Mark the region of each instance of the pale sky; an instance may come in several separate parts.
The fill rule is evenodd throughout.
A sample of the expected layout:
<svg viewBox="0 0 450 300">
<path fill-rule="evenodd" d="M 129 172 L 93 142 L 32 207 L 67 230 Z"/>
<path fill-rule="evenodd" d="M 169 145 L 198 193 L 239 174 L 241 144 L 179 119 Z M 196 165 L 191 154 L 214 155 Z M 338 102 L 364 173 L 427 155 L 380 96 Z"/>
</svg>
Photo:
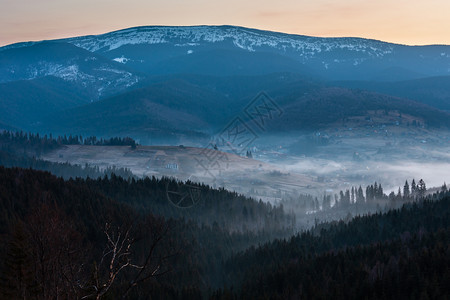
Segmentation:
<svg viewBox="0 0 450 300">
<path fill-rule="evenodd" d="M 0 0 L 0 46 L 16 42 L 60 38 L 91 34 L 98 34 L 125 28 L 144 25 L 235 25 L 297 34 L 328 37 L 345 36 L 371 38 L 391 42 L 413 45 L 436 44 L 450 44 L 450 0 L 271 0 L 227 0 L 88 0 Z"/>
</svg>

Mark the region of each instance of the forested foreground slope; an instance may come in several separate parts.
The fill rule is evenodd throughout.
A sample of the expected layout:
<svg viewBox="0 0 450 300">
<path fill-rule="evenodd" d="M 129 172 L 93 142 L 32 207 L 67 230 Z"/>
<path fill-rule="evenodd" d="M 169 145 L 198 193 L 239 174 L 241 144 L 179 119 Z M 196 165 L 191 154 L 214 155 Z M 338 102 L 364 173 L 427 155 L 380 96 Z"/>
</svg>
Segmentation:
<svg viewBox="0 0 450 300">
<path fill-rule="evenodd" d="M 221 287 L 223 281 L 222 262 L 233 253 L 278 237 L 292 235 L 292 229 L 287 226 L 291 220 L 282 210 L 223 190 L 216 190 L 200 185 L 202 200 L 190 208 L 178 208 L 168 201 L 166 190 L 168 183 L 171 188 L 183 184 L 167 179 L 126 180 L 115 176 L 111 178 L 64 180 L 45 172 L 28 169 L 0 167 L 0 231 L 1 291 L 4 299 L 21 298 L 55 299 L 59 297 L 75 299 L 91 295 L 93 299 L 99 296 L 115 299 L 122 297 L 147 299 L 151 295 L 156 299 L 187 298 L 198 299 L 199 295 L 206 295 L 208 290 Z M 109 266 L 114 259 L 112 271 Z"/>
<path fill-rule="evenodd" d="M 331 224 L 322 224 L 311 230 L 294 236 L 289 239 L 277 240 L 257 248 L 251 248 L 232 257 L 226 265 L 229 280 L 240 287 L 234 295 L 239 298 L 277 299 L 447 299 L 450 294 L 450 195 L 448 191 L 441 192 L 415 203 L 405 204 L 402 209 L 355 218 L 347 223 L 342 221 Z M 228 298 L 230 292 L 226 290 L 217 293 L 215 298 L 221 299 Z"/>
<path fill-rule="evenodd" d="M 320 224 L 310 230 L 293 236 L 289 223 L 293 220 L 280 209 L 222 190 L 201 186 L 202 198 L 194 207 L 182 209 L 174 207 L 165 197 L 167 188 L 183 184 L 167 179 L 126 180 L 114 175 L 110 178 L 64 180 L 49 173 L 27 169 L 0 167 L 0 230 L 1 292 L 2 298 L 54 299 L 58 298 L 79 299 L 83 297 L 109 299 L 197 299 L 201 298 L 232 299 L 236 298 L 249 299 L 326 299 L 332 298 L 353 299 L 397 298 L 404 299 L 445 299 L 450 295 L 449 280 L 450 194 L 445 190 L 415 203 L 407 203 L 399 210 L 357 217 L 350 221 Z"/>
</svg>

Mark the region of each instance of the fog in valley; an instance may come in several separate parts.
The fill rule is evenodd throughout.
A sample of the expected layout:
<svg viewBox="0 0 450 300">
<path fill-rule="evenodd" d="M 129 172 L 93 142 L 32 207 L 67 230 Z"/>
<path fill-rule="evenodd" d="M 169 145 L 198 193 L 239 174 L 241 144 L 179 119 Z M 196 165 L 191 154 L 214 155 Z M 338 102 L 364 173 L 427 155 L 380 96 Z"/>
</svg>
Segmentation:
<svg viewBox="0 0 450 300">
<path fill-rule="evenodd" d="M 160 178 L 169 177 L 180 180 L 207 184 L 215 188 L 221 187 L 276 206 L 283 205 L 286 212 L 293 213 L 296 217 L 298 229 L 306 229 L 318 222 L 342 219 L 348 216 L 384 210 L 401 205 L 404 201 L 394 203 L 389 196 L 392 192 L 397 196 L 399 187 L 403 198 L 405 180 L 411 184 L 413 179 L 417 182 L 421 179 L 425 182 L 428 192 L 439 191 L 445 182 L 450 182 L 450 147 L 445 144 L 450 141 L 448 132 L 440 131 L 428 136 L 427 140 L 392 136 L 359 138 L 348 136 L 327 137 L 325 143 L 317 131 L 275 135 L 259 136 L 244 149 L 234 148 L 216 144 L 217 138 L 213 138 L 201 147 L 200 142 L 192 145 L 152 146 L 138 145 L 135 150 L 128 147 L 68 145 L 42 155 L 44 159 L 55 162 L 69 162 L 73 164 L 95 166 L 104 169 L 108 167 L 127 168 L 135 175 L 141 178 L 147 176 Z M 374 200 L 371 204 L 358 210 L 353 207 L 339 206 L 335 201 L 341 201 L 340 193 L 361 187 L 366 195 L 366 187 L 376 183 L 382 186 L 384 196 Z M 327 212 L 323 200 L 330 196 L 330 208 Z M 350 202 L 357 202 L 353 196 Z"/>
</svg>

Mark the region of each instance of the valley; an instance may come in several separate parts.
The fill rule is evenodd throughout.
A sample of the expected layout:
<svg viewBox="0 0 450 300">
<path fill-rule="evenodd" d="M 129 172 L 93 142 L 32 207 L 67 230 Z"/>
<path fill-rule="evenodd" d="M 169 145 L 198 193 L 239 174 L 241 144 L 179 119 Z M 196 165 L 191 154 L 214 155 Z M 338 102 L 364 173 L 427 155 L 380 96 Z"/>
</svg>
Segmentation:
<svg viewBox="0 0 450 300">
<path fill-rule="evenodd" d="M 100 146 L 68 145 L 46 154 L 41 158 L 54 162 L 68 162 L 72 164 L 99 166 L 101 168 L 116 166 L 130 169 L 138 177 L 153 176 L 160 178 L 164 176 L 177 178 L 182 181 L 190 180 L 195 182 L 208 184 L 214 187 L 223 187 L 248 195 L 250 191 L 246 188 L 252 188 L 267 200 L 274 200 L 278 191 L 290 191 L 295 189 L 313 192 L 320 184 L 315 177 L 296 173 L 286 173 L 283 167 L 266 162 L 219 151 L 209 148 L 199 148 L 180 146 L 139 146 L 134 150 L 124 146 Z"/>
<path fill-rule="evenodd" d="M 447 131 L 429 130 L 418 127 L 413 129 L 403 125 L 379 123 L 374 116 L 368 129 L 366 125 L 358 127 L 358 123 L 368 123 L 358 118 L 346 122 L 346 127 L 333 126 L 333 129 L 307 134 L 301 132 L 275 136 L 271 135 L 259 137 L 250 148 L 252 157 L 214 150 L 211 143 L 208 148 L 184 146 L 139 146 L 135 149 L 125 146 L 101 146 L 67 145 L 45 154 L 40 158 L 54 162 L 68 162 L 72 164 L 97 166 L 103 169 L 114 166 L 128 169 L 139 177 L 173 177 L 183 181 L 189 180 L 208 184 L 214 187 L 221 187 L 241 193 L 247 196 L 275 203 L 283 198 L 298 194 L 309 194 L 319 197 L 325 193 L 336 193 L 342 189 L 353 186 L 366 185 L 376 181 L 383 184 L 386 191 L 394 191 L 403 186 L 405 180 L 420 176 L 431 186 L 439 186 L 444 182 L 450 182 L 450 135 Z M 386 115 L 380 112 L 382 119 L 386 121 Z"/>
</svg>

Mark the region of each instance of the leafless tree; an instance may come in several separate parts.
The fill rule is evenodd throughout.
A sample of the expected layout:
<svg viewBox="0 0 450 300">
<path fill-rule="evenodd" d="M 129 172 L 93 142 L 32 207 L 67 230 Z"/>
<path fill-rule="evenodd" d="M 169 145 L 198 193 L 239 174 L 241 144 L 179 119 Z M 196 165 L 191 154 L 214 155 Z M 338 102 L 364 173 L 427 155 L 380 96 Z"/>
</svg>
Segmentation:
<svg viewBox="0 0 450 300">
<path fill-rule="evenodd" d="M 107 223 L 104 230 L 107 241 L 101 258 L 99 263 L 94 265 L 93 278 L 91 285 L 82 288 L 90 292 L 80 299 L 99 299 L 106 294 L 117 281 L 118 276 L 123 273 L 127 272 L 126 285 L 120 292 L 125 299 L 129 293 L 133 288 L 150 279 L 167 273 L 171 270 L 166 263 L 169 258 L 177 254 L 175 251 L 167 251 L 157 254 L 157 248 L 168 233 L 168 227 L 163 221 L 152 218 L 151 224 L 147 221 L 143 227 L 138 238 L 132 236 L 138 234 L 139 230 L 132 232 L 132 226 L 128 226 L 124 228 L 114 227 Z M 146 246 L 145 255 L 139 259 L 133 249 L 137 242 L 141 242 Z"/>
</svg>

